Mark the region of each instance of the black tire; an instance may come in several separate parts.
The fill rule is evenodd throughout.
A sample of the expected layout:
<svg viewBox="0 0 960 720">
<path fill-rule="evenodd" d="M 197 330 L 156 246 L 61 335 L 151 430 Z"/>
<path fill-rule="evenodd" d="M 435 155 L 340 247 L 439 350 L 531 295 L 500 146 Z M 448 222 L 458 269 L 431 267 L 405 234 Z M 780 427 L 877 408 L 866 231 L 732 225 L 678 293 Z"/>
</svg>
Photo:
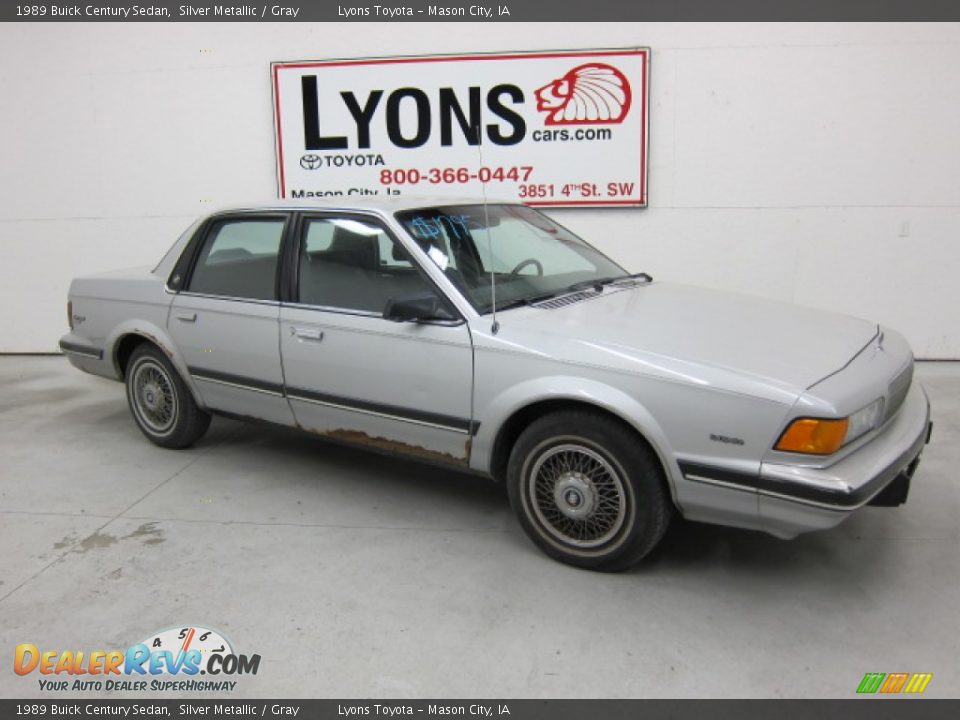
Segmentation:
<svg viewBox="0 0 960 720">
<path fill-rule="evenodd" d="M 197 405 L 189 389 L 165 354 L 153 345 L 144 342 L 133 351 L 126 369 L 125 380 L 127 398 L 133 419 L 143 434 L 152 442 L 161 447 L 179 449 L 191 446 L 206 433 L 212 417 Z"/>
<path fill-rule="evenodd" d="M 562 562 L 579 567 L 614 572 L 629 568 L 643 558 L 659 543 L 669 524 L 673 508 L 662 467 L 655 453 L 637 433 L 623 424 L 598 412 L 571 410 L 549 414 L 533 422 L 521 433 L 512 450 L 507 469 L 507 484 L 511 504 L 525 532 L 545 553 Z"/>
</svg>

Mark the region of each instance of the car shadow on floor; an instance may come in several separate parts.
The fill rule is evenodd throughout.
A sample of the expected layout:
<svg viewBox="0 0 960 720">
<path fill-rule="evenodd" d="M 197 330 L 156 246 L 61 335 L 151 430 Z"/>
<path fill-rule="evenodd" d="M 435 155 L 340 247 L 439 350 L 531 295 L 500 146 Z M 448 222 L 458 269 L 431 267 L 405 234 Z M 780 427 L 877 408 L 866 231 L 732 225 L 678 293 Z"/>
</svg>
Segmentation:
<svg viewBox="0 0 960 720">
<path fill-rule="evenodd" d="M 668 572 L 685 574 L 716 570 L 736 577 L 761 576 L 794 585 L 809 582 L 816 584 L 835 583 L 851 586 L 867 580 L 876 581 L 889 573 L 891 568 L 891 553 L 897 555 L 895 538 L 878 533 L 865 540 L 845 526 L 800 535 L 792 539 L 781 539 L 761 532 L 688 521 L 676 516 L 659 546 L 635 568 L 633 572 L 653 574 Z M 886 526 L 878 516 L 864 522 L 880 521 L 879 528 Z M 848 525 L 857 521 L 850 519 Z"/>
<path fill-rule="evenodd" d="M 213 422 L 207 436 L 198 444 L 199 448 L 215 445 L 219 448 L 228 448 L 231 444 L 244 445 L 255 440 L 263 451 L 274 452 L 297 465 L 315 463 L 318 468 L 318 478 L 322 477 L 321 469 L 340 468 L 354 481 L 378 485 L 389 484 L 409 493 L 429 493 L 434 501 L 481 504 L 484 510 L 509 512 L 505 487 L 485 476 L 452 466 L 412 459 L 405 455 L 353 445 L 295 429 L 267 424 L 241 422 L 218 417 Z"/>
<path fill-rule="evenodd" d="M 505 529 L 519 552 L 539 553 L 527 539 L 512 516 L 504 485 L 485 477 L 446 466 L 434 465 L 396 455 L 359 448 L 311 435 L 298 430 L 266 425 L 256 425 L 217 418 L 200 447 L 215 445 L 227 451 L 231 445 L 244 446 L 255 440 L 261 452 L 274 452 L 298 465 L 316 463 L 318 467 L 318 483 L 323 474 L 320 468 L 339 467 L 354 482 L 370 483 L 370 493 L 377 494 L 385 485 L 402 493 L 421 495 L 425 504 L 453 509 L 462 504 L 488 515 Z M 817 567 L 821 571 L 850 564 L 863 568 L 864 573 L 875 571 L 874 563 L 851 548 L 857 539 L 837 530 L 813 533 L 790 540 L 782 540 L 759 532 L 686 521 L 677 515 L 658 547 L 630 573 L 645 576 L 667 572 L 685 574 L 714 569 L 737 575 L 791 575 L 805 568 Z M 883 539 L 872 538 L 872 547 L 878 557 L 883 555 Z M 858 562 L 842 556 L 854 552 Z"/>
</svg>

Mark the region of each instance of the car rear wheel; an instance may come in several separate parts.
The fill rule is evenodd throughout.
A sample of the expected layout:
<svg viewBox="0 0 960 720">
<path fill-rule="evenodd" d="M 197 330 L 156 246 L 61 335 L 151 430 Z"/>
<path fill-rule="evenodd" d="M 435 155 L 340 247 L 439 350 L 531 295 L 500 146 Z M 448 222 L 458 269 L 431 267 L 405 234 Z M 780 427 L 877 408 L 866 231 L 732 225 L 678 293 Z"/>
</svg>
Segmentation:
<svg viewBox="0 0 960 720">
<path fill-rule="evenodd" d="M 150 441 L 160 446 L 170 448 L 187 448 L 203 436 L 210 424 L 211 416 L 198 406 L 184 382 L 166 356 L 155 346 L 143 344 L 134 350 L 127 367 L 125 380 L 128 403 L 137 426 Z"/>
<path fill-rule="evenodd" d="M 565 411 L 551 414 L 536 420 L 523 431 L 515 444 L 508 464 L 507 479 L 511 504 L 528 536 L 545 552 L 556 559 L 575 566 L 608 571 L 623 570 L 638 562 L 656 546 L 669 524 L 672 508 L 662 468 L 655 454 L 637 434 L 612 418 L 590 411 Z"/>
</svg>

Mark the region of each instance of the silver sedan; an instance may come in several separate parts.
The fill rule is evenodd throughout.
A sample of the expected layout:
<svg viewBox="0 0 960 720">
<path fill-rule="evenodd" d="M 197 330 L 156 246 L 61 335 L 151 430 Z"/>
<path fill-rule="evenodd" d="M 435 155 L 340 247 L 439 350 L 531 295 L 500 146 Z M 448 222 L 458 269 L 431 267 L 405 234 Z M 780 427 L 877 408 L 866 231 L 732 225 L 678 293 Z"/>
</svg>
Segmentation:
<svg viewBox="0 0 960 720">
<path fill-rule="evenodd" d="M 506 482 L 513 508 L 529 537 L 550 556 L 577 566 L 613 571 L 629 567 L 656 547 L 672 516 L 766 531 L 782 538 L 835 525 L 864 504 L 897 505 L 904 502 L 930 427 L 927 395 L 913 379 L 913 356 L 900 334 L 871 322 L 776 302 L 661 282 L 627 270 L 544 215 L 524 205 L 394 198 L 335 204 L 284 200 L 220 211 L 192 225 L 157 266 L 76 278 L 69 295 L 70 330 L 60 346 L 78 369 L 124 381 L 133 419 L 150 442 L 181 449 L 201 439 L 213 413 L 295 426 L 327 438 L 472 470 Z"/>
</svg>

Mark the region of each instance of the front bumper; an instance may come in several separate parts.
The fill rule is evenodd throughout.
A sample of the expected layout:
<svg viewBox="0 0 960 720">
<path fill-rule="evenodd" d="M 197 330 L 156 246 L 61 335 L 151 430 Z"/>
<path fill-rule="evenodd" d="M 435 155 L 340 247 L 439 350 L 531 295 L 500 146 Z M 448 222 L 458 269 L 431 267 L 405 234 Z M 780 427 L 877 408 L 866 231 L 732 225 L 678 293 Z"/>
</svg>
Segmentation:
<svg viewBox="0 0 960 720">
<path fill-rule="evenodd" d="M 896 416 L 872 439 L 856 451 L 829 467 L 817 468 L 768 463 L 761 464 L 757 487 L 761 523 L 765 530 L 780 537 L 792 537 L 803 532 L 834 527 L 852 512 L 876 499 L 878 504 L 900 504 L 893 501 L 905 500 L 907 487 L 930 434 L 930 406 L 926 395 L 919 383 L 914 383 Z"/>
</svg>

